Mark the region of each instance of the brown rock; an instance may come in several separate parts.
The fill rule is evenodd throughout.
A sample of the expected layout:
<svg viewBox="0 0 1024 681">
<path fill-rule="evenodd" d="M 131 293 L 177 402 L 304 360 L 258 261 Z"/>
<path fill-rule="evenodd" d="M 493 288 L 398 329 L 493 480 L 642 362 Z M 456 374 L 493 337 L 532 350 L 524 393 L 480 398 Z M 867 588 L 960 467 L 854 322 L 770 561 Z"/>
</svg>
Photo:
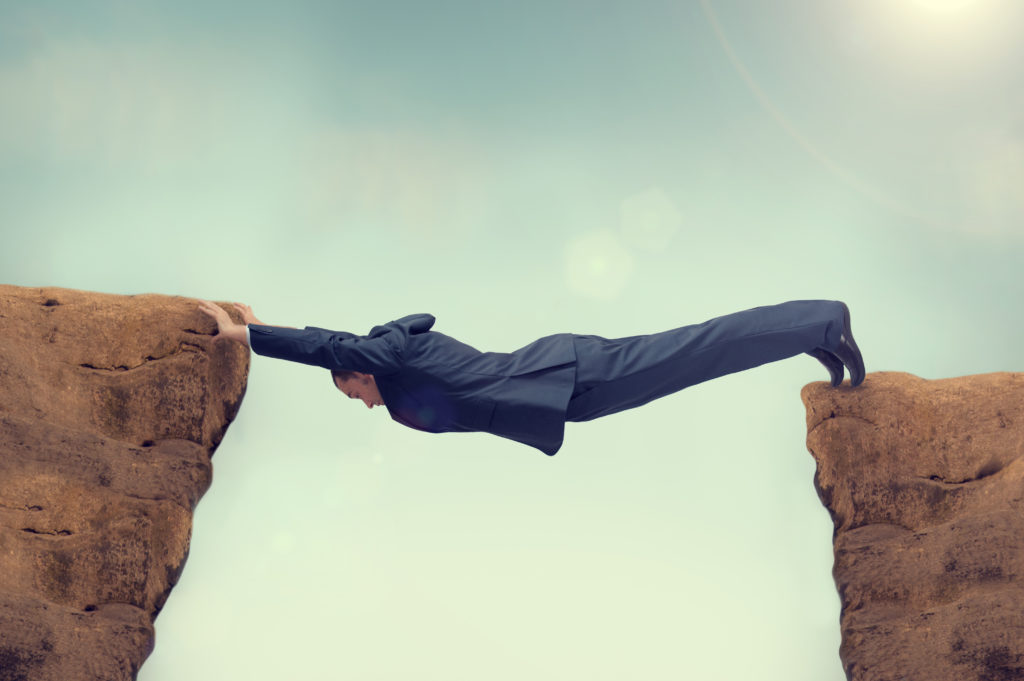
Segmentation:
<svg viewBox="0 0 1024 681">
<path fill-rule="evenodd" d="M 823 382 L 806 385 L 801 394 L 807 410 L 808 448 L 817 462 L 816 487 L 834 522 L 834 576 L 841 600 L 841 656 L 848 678 L 854 681 L 1009 681 L 1024 678 L 1024 374 L 1001 373 L 928 381 L 906 373 L 871 373 L 859 388 L 832 388 Z"/>
<path fill-rule="evenodd" d="M 243 346 L 214 338 L 216 324 L 199 310 L 194 299 L 156 295 L 121 296 L 56 288 L 24 288 L 0 285 L 0 681 L 56 681 L 133 679 L 154 645 L 153 621 L 181 573 L 187 555 L 194 507 L 211 482 L 210 458 L 238 410 L 246 385 L 249 355 Z"/>
</svg>

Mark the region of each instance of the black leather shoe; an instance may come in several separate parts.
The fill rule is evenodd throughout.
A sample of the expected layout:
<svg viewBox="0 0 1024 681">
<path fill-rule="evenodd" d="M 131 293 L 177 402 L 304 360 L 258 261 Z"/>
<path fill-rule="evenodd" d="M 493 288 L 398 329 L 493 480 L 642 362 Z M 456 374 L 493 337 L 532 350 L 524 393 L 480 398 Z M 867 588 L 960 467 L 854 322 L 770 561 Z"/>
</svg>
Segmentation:
<svg viewBox="0 0 1024 681">
<path fill-rule="evenodd" d="M 844 311 L 843 328 L 839 344 L 836 349 L 832 351 L 835 356 L 841 360 L 849 372 L 851 386 L 855 387 L 862 383 L 865 377 L 865 367 L 861 353 L 852 335 L 849 310 L 844 302 L 843 307 Z"/>
<path fill-rule="evenodd" d="M 831 378 L 831 386 L 836 387 L 842 383 L 844 376 L 844 364 L 840 359 L 830 352 L 819 347 L 806 353 L 817 359 L 825 366 L 829 373 Z"/>
</svg>

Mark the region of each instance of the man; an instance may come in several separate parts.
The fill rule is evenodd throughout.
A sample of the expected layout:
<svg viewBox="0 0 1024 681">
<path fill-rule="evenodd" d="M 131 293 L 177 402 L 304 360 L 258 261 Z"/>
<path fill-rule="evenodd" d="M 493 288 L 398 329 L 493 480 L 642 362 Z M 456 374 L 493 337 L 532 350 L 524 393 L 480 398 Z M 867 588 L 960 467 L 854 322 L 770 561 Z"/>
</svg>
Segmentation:
<svg viewBox="0 0 1024 681">
<path fill-rule="evenodd" d="M 511 353 L 482 352 L 431 329 L 436 319 L 430 314 L 415 314 L 372 328 L 366 336 L 324 329 L 269 326 L 254 318 L 250 307 L 235 303 L 246 324 L 234 324 L 225 310 L 208 301 L 200 301 L 200 310 L 216 319 L 220 335 L 246 345 L 259 354 L 330 369 L 335 386 L 350 398 L 362 400 L 368 408 L 385 405 L 394 421 L 425 432 L 487 432 L 518 441 L 553 456 L 561 446 L 565 421 L 586 421 L 631 408 L 707 380 L 799 354 L 811 354 L 828 369 L 833 387 L 843 382 L 844 367 L 849 370 L 851 387 L 864 381 L 865 365 L 851 332 L 849 310 L 841 301 L 802 300 L 751 309 L 655 334 L 615 339 L 565 333 L 545 337 Z"/>
</svg>

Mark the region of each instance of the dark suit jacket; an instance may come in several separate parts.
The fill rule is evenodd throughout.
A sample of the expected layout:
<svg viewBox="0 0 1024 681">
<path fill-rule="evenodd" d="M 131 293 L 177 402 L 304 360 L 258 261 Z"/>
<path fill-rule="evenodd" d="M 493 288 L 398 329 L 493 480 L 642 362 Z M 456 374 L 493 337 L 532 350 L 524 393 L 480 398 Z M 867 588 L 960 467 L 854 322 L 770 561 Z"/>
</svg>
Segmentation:
<svg viewBox="0 0 1024 681">
<path fill-rule="evenodd" d="M 259 354 L 331 369 L 356 371 L 373 375 L 391 418 L 409 427 L 428 432 L 483 431 L 522 442 L 552 456 L 562 446 L 566 408 L 574 386 L 576 357 L 572 334 L 564 333 L 545 337 L 511 353 L 482 352 L 441 333 L 430 330 L 436 319 L 430 314 L 415 314 L 375 327 L 365 336 L 307 326 L 304 330 L 249 324 L 251 348 Z"/>
</svg>

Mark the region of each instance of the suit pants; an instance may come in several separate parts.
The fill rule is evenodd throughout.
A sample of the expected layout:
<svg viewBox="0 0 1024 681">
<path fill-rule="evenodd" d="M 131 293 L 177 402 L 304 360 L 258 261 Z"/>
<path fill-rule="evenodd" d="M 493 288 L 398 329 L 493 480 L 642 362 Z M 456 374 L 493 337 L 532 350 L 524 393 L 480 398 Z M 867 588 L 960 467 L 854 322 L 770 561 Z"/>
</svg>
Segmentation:
<svg viewBox="0 0 1024 681">
<path fill-rule="evenodd" d="M 635 407 L 701 382 L 807 352 L 819 347 L 831 350 L 838 346 L 843 327 L 844 307 L 839 301 L 803 300 L 756 308 L 719 317 L 704 322 L 654 334 L 613 339 L 590 335 L 573 335 L 577 357 L 575 386 L 567 410 L 566 421 L 586 421 Z"/>
</svg>

